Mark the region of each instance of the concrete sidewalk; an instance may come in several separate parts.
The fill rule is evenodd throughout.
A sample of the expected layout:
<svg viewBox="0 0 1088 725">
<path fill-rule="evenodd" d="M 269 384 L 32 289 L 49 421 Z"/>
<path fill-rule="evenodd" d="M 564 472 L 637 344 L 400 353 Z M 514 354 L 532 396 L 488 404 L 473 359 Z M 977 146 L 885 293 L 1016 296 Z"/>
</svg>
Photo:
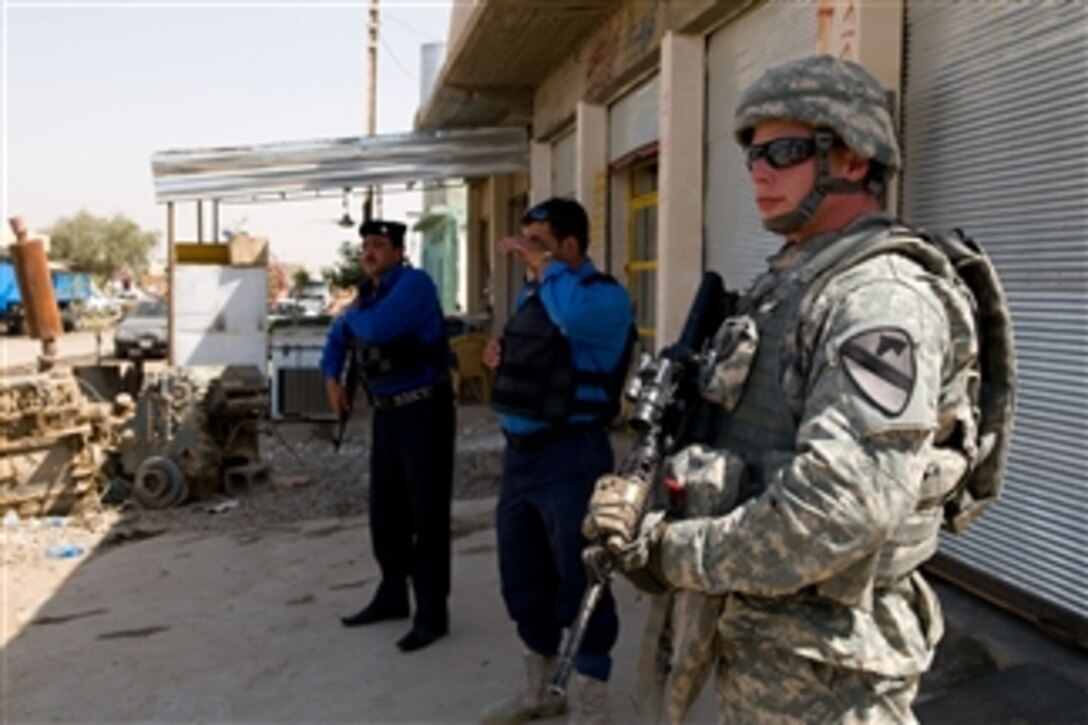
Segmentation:
<svg viewBox="0 0 1088 725">
<path fill-rule="evenodd" d="M 455 502 L 453 589 L 451 634 L 423 651 L 404 655 L 394 645 L 408 628 L 407 620 L 348 630 L 338 620 L 367 602 L 377 581 L 365 517 L 314 520 L 225 534 L 174 533 L 100 550 L 82 559 L 49 562 L 47 574 L 62 582 L 47 602 L 25 602 L 18 596 L 26 573 L 4 572 L 4 619 L 21 630 L 4 648 L 0 681 L 1 722 L 477 722 L 480 710 L 522 682 L 521 650 L 500 601 L 493 527 L 494 498 Z M 924 689 L 919 712 L 925 722 L 1087 722 L 1084 654 L 1052 643 L 1011 618 L 949 588 L 941 586 L 951 634 Z M 636 657 L 647 602 L 637 600 L 627 582 L 615 585 L 623 622 L 611 689 L 612 716 L 615 723 L 639 722 L 634 685 Z M 713 694 L 708 687 L 690 721 L 715 722 Z M 1000 653 L 984 634 L 1005 647 Z"/>
</svg>

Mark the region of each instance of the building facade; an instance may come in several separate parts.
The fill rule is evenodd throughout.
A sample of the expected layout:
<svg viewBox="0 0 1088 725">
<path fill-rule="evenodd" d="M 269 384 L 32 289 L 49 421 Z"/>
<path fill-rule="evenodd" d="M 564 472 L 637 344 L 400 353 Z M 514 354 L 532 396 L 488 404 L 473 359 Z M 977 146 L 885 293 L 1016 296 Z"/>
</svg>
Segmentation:
<svg viewBox="0 0 1088 725">
<path fill-rule="evenodd" d="M 745 288 L 779 243 L 762 229 L 732 132 L 733 108 L 742 90 L 769 65 L 822 51 L 863 63 L 885 86 L 895 101 L 904 153 L 904 170 L 889 193 L 889 206 L 914 224 L 937 229 L 963 227 L 985 247 L 1001 274 L 1012 309 L 1019 363 L 1018 408 L 1005 495 L 994 510 L 961 538 L 944 540 L 940 568 L 963 584 L 1083 642 L 1088 641 L 1088 489 L 1082 456 L 1088 349 L 1088 128 L 1088 6 L 1082 3 L 977 4 L 868 0 L 811 0 L 807 2 L 596 1 L 556 6 L 485 0 L 454 6 L 446 59 L 431 95 L 416 117 L 421 130 L 516 124 L 530 128 L 530 173 L 469 180 L 466 263 L 469 313 L 490 311 L 499 326 L 511 308 L 522 270 L 494 252 L 494 241 L 515 229 L 525 205 L 552 195 L 574 196 L 592 216 L 591 256 L 632 290 L 643 346 L 657 349 L 675 339 L 703 270 L 718 270 L 730 288 Z"/>
</svg>

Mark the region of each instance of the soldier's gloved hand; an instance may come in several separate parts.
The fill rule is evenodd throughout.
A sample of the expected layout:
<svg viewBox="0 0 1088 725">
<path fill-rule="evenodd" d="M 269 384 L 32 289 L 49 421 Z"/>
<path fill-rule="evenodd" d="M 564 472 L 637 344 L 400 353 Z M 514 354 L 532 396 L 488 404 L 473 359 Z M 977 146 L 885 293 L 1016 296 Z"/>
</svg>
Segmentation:
<svg viewBox="0 0 1088 725">
<path fill-rule="evenodd" d="M 583 534 L 590 540 L 605 544 L 611 550 L 630 543 L 635 540 L 649 490 L 646 486 L 641 485 L 636 481 L 612 474 L 606 474 L 597 480 L 582 527 Z"/>
<path fill-rule="evenodd" d="M 642 523 L 639 535 L 631 542 L 623 546 L 609 549 L 623 575 L 639 590 L 651 594 L 660 594 L 672 588 L 664 573 L 661 552 L 661 543 L 667 524 L 664 520 L 665 512 L 655 511 L 647 514 Z"/>
</svg>

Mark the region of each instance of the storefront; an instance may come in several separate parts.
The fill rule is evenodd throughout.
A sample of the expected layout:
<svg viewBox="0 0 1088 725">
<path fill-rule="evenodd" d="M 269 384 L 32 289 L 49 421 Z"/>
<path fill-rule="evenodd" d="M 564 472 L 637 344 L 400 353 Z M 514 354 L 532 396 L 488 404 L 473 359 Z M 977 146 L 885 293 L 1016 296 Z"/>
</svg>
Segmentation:
<svg viewBox="0 0 1088 725">
<path fill-rule="evenodd" d="M 734 109 L 743 89 L 773 64 L 823 51 L 860 62 L 888 89 L 902 132 L 905 171 L 888 192 L 891 206 L 905 218 L 932 228 L 963 227 L 982 243 L 999 267 L 1013 310 L 1021 386 L 1005 497 L 963 538 L 945 541 L 942 548 L 964 587 L 992 579 L 987 595 L 1037 619 L 1058 617 L 1083 633 L 1088 617 L 1088 578 L 1083 417 L 1088 405 L 1084 360 L 1088 358 L 1088 204 L 1088 76 L 1086 72 L 1088 10 L 1083 3 L 995 5 L 827 0 L 804 3 L 752 2 L 647 3 L 628 1 L 593 6 L 599 14 L 562 38 L 565 48 L 550 44 L 555 19 L 542 9 L 517 13 L 518 28 L 534 47 L 518 71 L 484 62 L 502 36 L 501 3 L 481 2 L 475 44 L 446 71 L 458 81 L 445 92 L 452 95 L 473 83 L 492 92 L 525 90 L 533 102 L 514 108 L 528 117 L 533 143 L 529 199 L 572 194 L 588 207 L 594 225 L 592 254 L 632 292 L 644 343 L 657 348 L 675 340 L 702 270 L 720 271 L 730 289 L 744 289 L 782 242 L 762 229 L 742 158 L 733 138 Z M 511 219 L 499 207 L 525 188 L 502 187 L 490 203 L 493 219 Z M 510 299 L 496 283 L 496 306 Z"/>
<path fill-rule="evenodd" d="M 658 255 L 658 155 L 660 82 L 655 74 L 615 101 L 609 108 L 609 162 L 611 263 L 615 274 L 626 285 L 632 296 L 640 335 L 651 348 L 656 332 L 656 319 Z"/>
<path fill-rule="evenodd" d="M 704 237 L 706 266 L 721 273 L 729 289 L 743 289 L 766 265 L 766 259 L 781 245 L 781 240 L 762 228 L 743 160 L 733 136 L 734 110 L 742 92 L 766 68 L 779 62 L 812 54 L 816 51 L 817 12 L 814 6 L 800 7 L 794 4 L 770 2 L 757 5 L 707 38 L 707 110 Z"/>
<path fill-rule="evenodd" d="M 988 5 L 984 8 L 950 3 L 908 3 L 906 10 L 906 44 L 903 116 L 904 165 L 902 207 L 904 218 L 930 228 L 962 227 L 986 249 L 999 270 L 1012 310 L 1018 362 L 1017 410 L 1005 492 L 1001 501 L 962 538 L 946 537 L 941 549 L 960 563 L 1055 606 L 1088 619 L 1088 490 L 1086 480 L 1084 421 L 1088 398 L 1085 374 L 1088 349 L 1088 140 L 1087 7 L 1082 3 Z M 1054 612 L 1036 616 L 1054 620 Z"/>
</svg>

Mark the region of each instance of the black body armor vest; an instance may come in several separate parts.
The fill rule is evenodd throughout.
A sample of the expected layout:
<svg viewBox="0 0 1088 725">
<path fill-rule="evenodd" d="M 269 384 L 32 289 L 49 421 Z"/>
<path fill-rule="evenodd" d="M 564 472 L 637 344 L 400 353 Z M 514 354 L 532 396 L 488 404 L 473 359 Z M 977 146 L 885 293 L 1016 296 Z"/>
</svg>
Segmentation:
<svg viewBox="0 0 1088 725">
<path fill-rule="evenodd" d="M 382 344 L 356 344 L 355 353 L 357 357 L 362 383 L 368 391 L 381 388 L 387 385 L 414 378 L 427 369 L 434 369 L 441 375 L 449 365 L 449 355 L 448 346 L 444 338 L 425 346 L 412 337 L 407 337 Z"/>
<path fill-rule="evenodd" d="M 533 293 L 507 323 L 502 335 L 502 355 L 492 396 L 492 406 L 496 411 L 553 424 L 560 424 L 573 415 L 590 415 L 607 424 L 619 411 L 620 396 L 637 332 L 632 325 L 621 359 L 612 372 L 583 371 L 575 366 L 569 341 L 551 319 L 538 295 Z M 607 394 L 603 400 L 587 400 L 578 398 L 575 393 L 579 387 L 599 388 Z M 597 273 L 582 279 L 581 284 L 586 285 L 600 282 L 618 284 L 609 274 Z"/>
</svg>

